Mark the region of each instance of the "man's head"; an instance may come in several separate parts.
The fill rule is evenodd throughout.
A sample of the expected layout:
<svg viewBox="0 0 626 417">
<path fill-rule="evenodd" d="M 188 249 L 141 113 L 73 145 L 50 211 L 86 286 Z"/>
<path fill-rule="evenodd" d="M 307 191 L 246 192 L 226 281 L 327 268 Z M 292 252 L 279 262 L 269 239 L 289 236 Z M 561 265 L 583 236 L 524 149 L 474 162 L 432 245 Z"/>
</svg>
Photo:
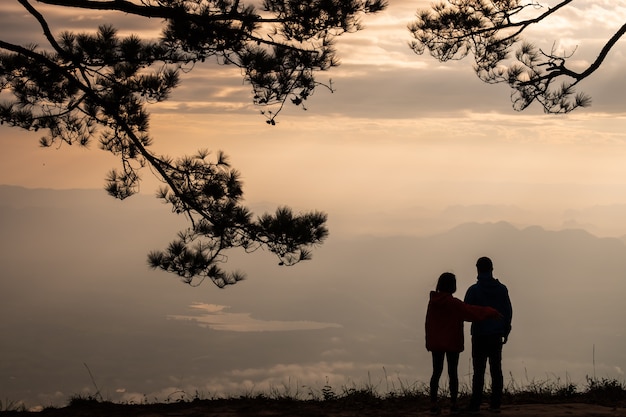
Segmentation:
<svg viewBox="0 0 626 417">
<path fill-rule="evenodd" d="M 493 271 L 493 264 L 490 258 L 486 257 L 482 257 L 477 260 L 476 266 L 479 273 L 488 273 Z"/>
</svg>

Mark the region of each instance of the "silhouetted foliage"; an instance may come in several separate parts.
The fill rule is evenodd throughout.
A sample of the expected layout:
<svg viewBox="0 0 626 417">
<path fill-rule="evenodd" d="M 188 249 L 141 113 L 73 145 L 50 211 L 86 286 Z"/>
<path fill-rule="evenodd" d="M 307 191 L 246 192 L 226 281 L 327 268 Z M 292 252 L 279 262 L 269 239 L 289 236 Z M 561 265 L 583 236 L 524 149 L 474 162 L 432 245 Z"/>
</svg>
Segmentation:
<svg viewBox="0 0 626 417">
<path fill-rule="evenodd" d="M 232 169 L 221 151 L 212 162 L 207 151 L 177 159 L 154 154 L 149 149 L 152 142 L 147 105 L 165 100 L 180 81 L 179 73 L 211 58 L 219 64 L 229 64 L 240 68 L 245 82 L 252 86 L 254 104 L 279 108 L 265 113 L 269 124 L 275 124 L 275 118 L 287 100 L 300 106 L 320 84 L 314 74 L 337 65 L 333 41 L 336 36 L 361 29 L 358 18 L 365 13 L 374 13 L 386 8 L 385 0 L 263 0 L 262 10 L 241 0 L 38 0 L 39 3 L 74 8 L 115 11 L 141 18 L 158 19 L 163 22 L 162 36 L 144 40 L 136 35 L 120 37 L 112 25 L 102 25 L 92 33 L 63 32 L 55 37 L 44 16 L 27 0 L 16 0 L 39 24 L 47 43 L 46 47 L 14 44 L 0 39 L 0 123 L 33 131 L 48 131 L 39 144 L 46 146 L 65 144 L 86 146 L 96 137 L 102 149 L 119 158 L 122 167 L 107 174 L 106 189 L 113 196 L 122 200 L 138 192 L 140 182 L 139 169 L 148 166 L 165 183 L 158 196 L 170 204 L 173 211 L 187 216 L 191 224 L 168 248 L 148 255 L 150 266 L 179 274 L 190 285 L 209 277 L 219 288 L 242 280 L 241 274 L 224 272 L 220 267 L 226 249 L 237 247 L 250 251 L 263 247 L 277 254 L 281 264 L 290 265 L 310 258 L 309 248 L 324 241 L 327 234 L 325 214 L 316 212 L 294 215 L 289 208 L 280 208 L 274 215 L 266 214 L 257 219 L 241 204 L 243 193 L 238 173 Z"/>
<path fill-rule="evenodd" d="M 423 54 L 427 49 L 433 57 L 443 62 L 465 58 L 469 54 L 473 54 L 475 59 L 474 69 L 481 80 L 487 83 L 507 83 L 513 89 L 512 100 L 514 109 L 522 111 L 535 101 L 542 105 L 545 113 L 567 113 L 579 107 L 585 107 L 591 104 L 590 97 L 582 93 L 576 93 L 575 88 L 578 83 L 589 76 L 599 68 L 609 52 L 626 31 L 625 23 L 606 43 L 598 55 L 597 59 L 581 72 L 573 71 L 567 60 L 573 55 L 559 54 L 554 50 L 543 51 L 520 36 L 526 29 L 563 10 L 573 0 L 564 0 L 551 7 L 545 7 L 535 0 L 449 0 L 436 3 L 429 9 L 418 10 L 417 19 L 408 26 L 415 39 L 410 45 L 417 54 Z M 513 47 L 517 48 L 512 56 Z"/>
</svg>

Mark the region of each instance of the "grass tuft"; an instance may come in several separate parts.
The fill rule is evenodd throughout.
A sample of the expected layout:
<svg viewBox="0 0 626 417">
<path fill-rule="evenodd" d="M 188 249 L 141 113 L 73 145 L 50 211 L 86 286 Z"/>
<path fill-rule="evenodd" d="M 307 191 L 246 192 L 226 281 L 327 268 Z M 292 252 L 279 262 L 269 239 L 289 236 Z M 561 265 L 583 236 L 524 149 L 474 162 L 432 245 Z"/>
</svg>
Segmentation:
<svg viewBox="0 0 626 417">
<path fill-rule="evenodd" d="M 605 378 L 597 379 L 588 376 L 584 393 L 587 401 L 600 404 L 615 406 L 626 404 L 626 384 L 617 380 Z"/>
<path fill-rule="evenodd" d="M 12 401 L 7 399 L 3 402 L 4 401 L 0 400 L 0 412 L 17 412 L 26 411 L 26 408 L 24 404 L 20 401 Z"/>
</svg>

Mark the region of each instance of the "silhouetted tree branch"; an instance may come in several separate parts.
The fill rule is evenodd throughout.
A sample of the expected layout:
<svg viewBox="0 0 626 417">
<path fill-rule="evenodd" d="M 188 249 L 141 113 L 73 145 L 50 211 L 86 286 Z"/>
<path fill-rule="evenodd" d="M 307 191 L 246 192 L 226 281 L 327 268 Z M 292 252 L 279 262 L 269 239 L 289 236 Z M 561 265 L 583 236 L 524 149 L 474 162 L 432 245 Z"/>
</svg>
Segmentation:
<svg viewBox="0 0 626 417">
<path fill-rule="evenodd" d="M 535 0 L 449 0 L 437 3 L 430 9 L 418 10 L 417 19 L 408 26 L 415 40 L 410 45 L 416 54 L 423 54 L 427 50 L 434 57 L 442 62 L 462 59 L 473 53 L 475 61 L 474 69 L 481 80 L 487 83 L 506 83 L 514 90 L 511 95 L 514 109 L 522 111 L 535 101 L 541 105 L 546 113 L 567 113 L 579 107 L 585 107 L 591 104 L 591 98 L 583 93 L 576 93 L 575 88 L 579 82 L 593 74 L 600 66 L 612 48 L 626 31 L 626 23 L 607 41 L 594 62 L 583 71 L 575 71 L 568 67 L 568 60 L 572 55 L 557 54 L 555 50 L 543 51 L 520 36 L 529 27 L 564 9 L 573 0 L 565 0 L 547 9 Z M 516 19 L 522 16 L 527 17 L 534 10 L 539 12 L 536 17 Z M 513 47 L 517 47 L 515 54 L 511 54 Z"/>
<path fill-rule="evenodd" d="M 303 3 L 298 1 L 264 0 L 261 11 L 239 0 L 38 0 L 45 4 L 86 9 L 117 11 L 140 18 L 158 18 L 164 21 L 161 36 L 155 39 L 143 39 L 136 35 L 120 37 L 112 25 L 103 25 L 91 33 L 62 32 L 55 36 L 46 19 L 29 0 L 16 0 L 40 25 L 48 47 L 15 44 L 0 40 L 0 123 L 33 131 L 43 130 L 48 133 L 39 141 L 42 146 L 65 144 L 86 146 L 96 137 L 101 148 L 120 158 L 121 169 L 110 170 L 106 183 L 108 193 L 122 200 L 139 191 L 141 169 L 147 166 L 165 183 L 158 196 L 171 205 L 173 212 L 186 215 L 190 224 L 167 249 L 149 253 L 149 265 L 180 275 L 187 284 L 196 285 L 208 278 L 220 288 L 243 279 L 242 274 L 225 272 L 221 267 L 227 249 L 240 248 L 250 252 L 264 247 L 278 256 L 281 264 L 290 265 L 310 258 L 310 248 L 323 242 L 328 234 L 325 214 L 318 212 L 296 214 L 284 207 L 256 218 L 241 204 L 243 192 L 238 172 L 232 168 L 221 151 L 211 160 L 208 150 L 176 159 L 152 153 L 148 104 L 164 101 L 180 82 L 179 73 L 183 67 L 213 58 L 220 64 L 232 64 L 242 69 L 244 80 L 252 86 L 254 104 L 265 106 L 278 106 L 278 111 L 265 112 L 268 121 L 271 125 L 287 100 L 301 106 L 319 84 L 314 74 L 337 65 L 333 43 L 335 36 L 361 29 L 359 18 L 361 14 L 378 12 L 386 6 L 385 0 L 315 0 Z"/>
</svg>

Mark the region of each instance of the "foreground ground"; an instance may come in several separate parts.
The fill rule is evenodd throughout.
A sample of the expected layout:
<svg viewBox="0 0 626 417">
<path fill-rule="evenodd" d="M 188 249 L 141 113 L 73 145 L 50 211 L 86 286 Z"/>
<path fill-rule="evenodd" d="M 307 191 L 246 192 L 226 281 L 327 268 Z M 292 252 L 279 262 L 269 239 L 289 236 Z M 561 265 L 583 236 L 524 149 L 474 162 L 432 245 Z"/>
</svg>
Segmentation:
<svg viewBox="0 0 626 417">
<path fill-rule="evenodd" d="M 0 413 L 5 415 L 53 417 L 110 417 L 114 416 L 137 417 L 392 417 L 429 416 L 428 407 L 405 400 L 400 401 L 386 400 L 349 403 L 345 401 L 302 401 L 249 399 L 251 400 L 204 400 L 166 404 L 151 404 L 139 405 L 117 404 L 102 402 L 88 402 L 61 408 L 49 408 L 37 413 L 21 411 Z M 620 404 L 611 406 L 581 403 L 554 403 L 550 404 L 506 404 L 502 409 L 500 416 L 523 417 L 626 417 L 626 404 Z M 497 416 L 486 410 L 480 413 L 484 416 Z M 448 410 L 444 409 L 442 415 L 449 415 Z"/>
</svg>

